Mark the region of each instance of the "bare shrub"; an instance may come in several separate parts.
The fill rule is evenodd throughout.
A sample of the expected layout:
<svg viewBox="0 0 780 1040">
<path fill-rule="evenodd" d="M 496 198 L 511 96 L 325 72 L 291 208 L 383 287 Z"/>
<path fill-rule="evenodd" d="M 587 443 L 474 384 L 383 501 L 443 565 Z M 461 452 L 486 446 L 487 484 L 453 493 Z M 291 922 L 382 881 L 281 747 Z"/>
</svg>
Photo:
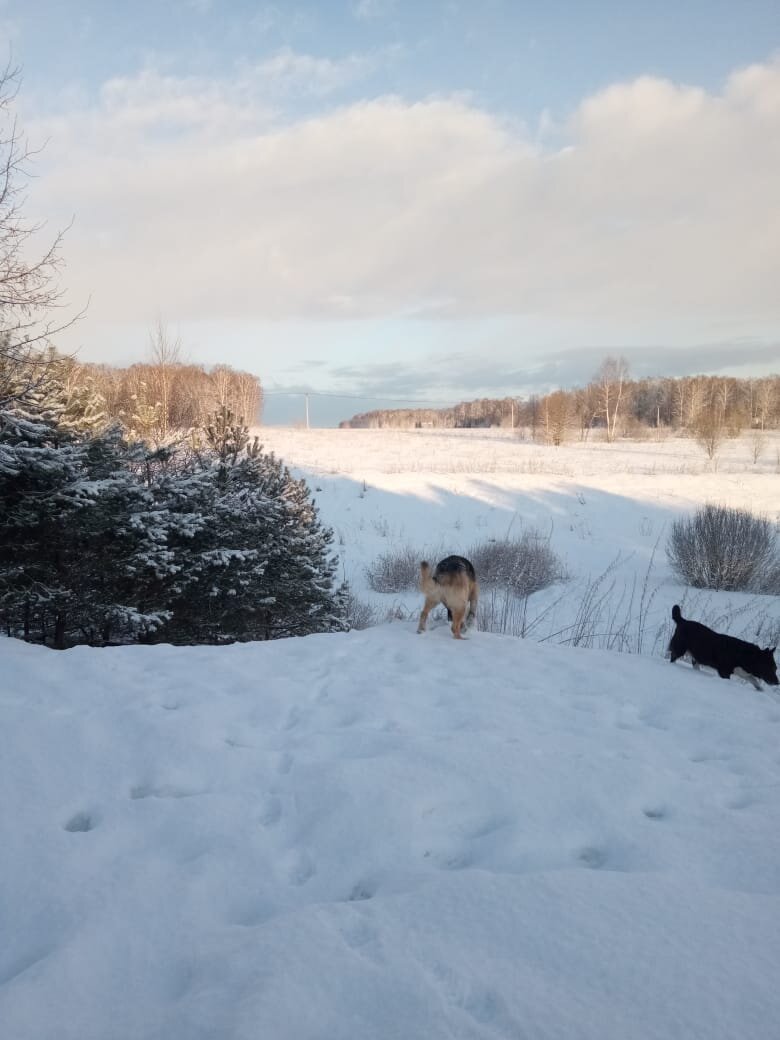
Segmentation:
<svg viewBox="0 0 780 1040">
<path fill-rule="evenodd" d="M 482 631 L 522 638 L 539 637 L 539 633 L 548 625 L 566 594 L 565 592 L 536 612 L 529 610 L 530 599 L 528 595 L 518 596 L 511 589 L 494 587 L 480 596 L 477 617 L 477 629 Z"/>
<path fill-rule="evenodd" d="M 477 614 L 477 629 L 481 631 L 524 638 L 527 633 L 528 598 L 514 595 L 510 590 L 493 588 L 480 596 Z"/>
<path fill-rule="evenodd" d="M 697 442 L 703 449 L 710 460 L 715 460 L 724 441 L 728 435 L 728 431 L 724 411 L 719 402 L 712 400 L 700 408 L 692 421 L 691 430 Z"/>
<path fill-rule="evenodd" d="M 392 607 L 388 608 L 385 612 L 384 619 L 388 623 L 397 621 L 406 622 L 416 619 L 419 615 L 419 610 L 410 608 L 398 603 L 394 603 Z M 430 619 L 439 619 L 444 616 L 443 610 L 439 609 L 429 616 Z"/>
<path fill-rule="evenodd" d="M 756 582 L 756 591 L 763 594 L 776 596 L 780 596 L 780 556 L 776 555 L 775 557 L 768 565 L 758 576 Z"/>
<path fill-rule="evenodd" d="M 534 529 L 527 529 L 520 537 L 496 539 L 476 543 L 466 554 L 474 565 L 480 585 L 484 589 L 498 588 L 505 589 L 515 596 L 528 596 L 566 577 L 563 564 L 550 547 L 549 539 Z M 437 554 L 426 553 L 408 545 L 379 554 L 365 569 L 367 583 L 373 591 L 381 593 L 400 593 L 418 589 L 421 560 L 428 558 L 432 560 Z"/>
<path fill-rule="evenodd" d="M 768 571 L 778 567 L 776 552 L 776 533 L 769 519 L 737 509 L 707 504 L 690 517 L 677 520 L 673 524 L 666 549 L 670 565 L 685 582 L 693 587 L 732 591 L 745 591 L 759 588 Z"/>
<path fill-rule="evenodd" d="M 418 586 L 420 570 L 420 562 L 424 557 L 410 545 L 382 553 L 365 569 L 366 578 L 369 586 L 373 591 L 383 593 L 397 593 L 414 590 Z"/>
<path fill-rule="evenodd" d="M 518 596 L 526 596 L 547 587 L 565 576 L 563 565 L 551 548 L 548 539 L 535 530 L 527 529 L 520 537 L 496 539 L 478 543 L 471 548 L 469 556 L 475 568 L 481 588 L 506 588 Z"/>
<path fill-rule="evenodd" d="M 363 630 L 379 624 L 379 615 L 374 606 L 357 597 L 350 591 L 346 598 L 345 615 L 349 630 Z"/>
<path fill-rule="evenodd" d="M 763 453 L 766 446 L 766 436 L 763 429 L 757 428 L 751 432 L 750 443 L 752 460 L 755 465 Z"/>
</svg>

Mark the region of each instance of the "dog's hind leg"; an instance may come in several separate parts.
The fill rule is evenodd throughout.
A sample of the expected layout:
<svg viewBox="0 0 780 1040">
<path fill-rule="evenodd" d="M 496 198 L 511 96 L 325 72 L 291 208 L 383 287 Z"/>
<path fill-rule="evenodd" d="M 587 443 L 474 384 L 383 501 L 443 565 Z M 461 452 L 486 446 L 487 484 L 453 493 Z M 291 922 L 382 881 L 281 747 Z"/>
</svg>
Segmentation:
<svg viewBox="0 0 780 1040">
<path fill-rule="evenodd" d="M 670 655 L 670 661 L 673 663 L 686 653 L 686 649 L 683 640 L 680 638 L 679 631 L 676 631 L 669 642 L 668 650 Z"/>
<path fill-rule="evenodd" d="M 465 624 L 468 629 L 476 625 L 476 619 L 479 595 L 477 586 L 475 584 L 471 590 L 468 608 L 468 612 Z"/>
<path fill-rule="evenodd" d="M 465 605 L 464 607 L 453 608 L 453 615 L 452 630 L 454 638 L 458 639 L 462 639 L 461 631 L 466 613 Z"/>
<path fill-rule="evenodd" d="M 419 634 L 425 631 L 429 613 L 438 603 L 437 599 L 426 597 L 424 606 L 421 612 L 417 632 Z"/>
</svg>

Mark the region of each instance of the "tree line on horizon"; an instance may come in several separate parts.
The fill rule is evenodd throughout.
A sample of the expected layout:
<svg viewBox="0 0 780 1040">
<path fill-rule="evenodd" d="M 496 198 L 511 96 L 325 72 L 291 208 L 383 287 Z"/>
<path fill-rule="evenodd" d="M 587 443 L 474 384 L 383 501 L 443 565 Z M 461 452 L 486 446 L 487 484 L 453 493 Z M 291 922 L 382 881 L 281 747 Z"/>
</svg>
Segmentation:
<svg viewBox="0 0 780 1040">
<path fill-rule="evenodd" d="M 129 434 L 155 444 L 164 444 L 174 435 L 192 428 L 202 427 L 209 415 L 225 408 L 249 426 L 260 424 L 263 404 L 262 382 L 256 375 L 221 364 L 210 368 L 183 361 L 180 340 L 170 336 L 161 319 L 150 335 L 150 360 L 125 367 L 70 361 L 68 378 L 74 386 L 86 386 L 100 398 L 102 409 L 108 421 L 121 423 Z"/>
<path fill-rule="evenodd" d="M 573 438 L 586 442 L 594 429 L 610 442 L 621 436 L 641 436 L 652 430 L 669 430 L 689 434 L 701 440 L 735 436 L 747 428 L 762 431 L 780 427 L 780 374 L 751 378 L 703 375 L 679 377 L 648 377 L 632 380 L 624 358 L 607 357 L 587 386 L 524 397 L 481 398 L 442 408 L 380 409 L 358 414 L 340 423 L 340 428 L 368 428 L 375 429 L 508 427 L 526 430 L 533 440 L 558 445 Z"/>
</svg>

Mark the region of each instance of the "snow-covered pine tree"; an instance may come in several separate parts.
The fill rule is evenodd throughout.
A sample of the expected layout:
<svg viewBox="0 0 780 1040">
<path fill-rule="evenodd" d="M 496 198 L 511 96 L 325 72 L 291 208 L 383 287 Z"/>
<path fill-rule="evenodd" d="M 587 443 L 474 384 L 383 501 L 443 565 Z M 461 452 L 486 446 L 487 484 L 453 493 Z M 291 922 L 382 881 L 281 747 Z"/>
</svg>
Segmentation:
<svg viewBox="0 0 780 1040">
<path fill-rule="evenodd" d="M 215 642 L 271 638 L 344 628 L 343 595 L 334 586 L 336 562 L 328 552 L 332 534 L 322 526 L 304 481 L 296 481 L 275 457 L 263 452 L 256 438 L 250 442 L 248 430 L 226 407 L 213 414 L 193 446 L 189 462 L 176 477 L 167 479 L 166 493 L 170 510 L 189 525 L 179 532 L 172 528 L 169 544 L 177 564 L 176 594 L 170 603 L 173 615 L 161 637 L 178 642 Z"/>
<path fill-rule="evenodd" d="M 142 471 L 146 453 L 144 444 L 127 444 L 119 427 L 112 427 L 100 434 L 85 438 L 82 445 L 83 471 L 78 486 L 78 508 L 75 518 L 77 525 L 67 545 L 68 579 L 72 594 L 68 622 L 70 640 L 94 643 L 127 642 L 150 636 L 167 620 L 167 583 L 174 572 L 167 544 L 171 520 L 169 513 L 157 500 L 153 490 L 139 479 L 136 471 Z"/>
<path fill-rule="evenodd" d="M 25 638 L 52 639 L 69 601 L 69 590 L 59 567 L 61 532 L 67 528 L 72 506 L 65 489 L 71 488 L 81 475 L 81 455 L 72 438 L 58 427 L 62 404 L 54 366 L 46 365 L 31 379 L 28 366 L 6 357 L 0 375 L 4 404 L 0 405 L 0 610 L 8 634 L 20 634 Z"/>
<path fill-rule="evenodd" d="M 271 556 L 265 576 L 267 587 L 272 590 L 275 602 L 265 609 L 266 638 L 326 631 L 342 631 L 346 629 L 346 585 L 335 586 L 338 561 L 332 550 L 333 532 L 321 524 L 317 508 L 305 480 L 293 478 L 288 469 L 272 454 L 257 453 L 256 462 L 258 475 L 267 493 L 276 496 L 281 503 L 283 519 L 277 551 Z"/>
<path fill-rule="evenodd" d="M 3 376 L 8 390 L 15 379 L 24 392 L 8 394 L 0 413 L 0 609 L 7 633 L 62 647 L 73 642 L 127 640 L 158 626 L 165 616 L 159 604 L 159 576 L 168 570 L 166 514 L 157 507 L 153 494 L 133 472 L 127 447 L 116 429 L 85 435 L 78 428 L 92 425 L 89 413 L 79 417 L 73 392 L 61 381 L 64 365 L 48 359 L 44 378 L 30 382 L 22 364 Z M 93 401 L 89 392 L 80 395 L 84 404 Z"/>
</svg>

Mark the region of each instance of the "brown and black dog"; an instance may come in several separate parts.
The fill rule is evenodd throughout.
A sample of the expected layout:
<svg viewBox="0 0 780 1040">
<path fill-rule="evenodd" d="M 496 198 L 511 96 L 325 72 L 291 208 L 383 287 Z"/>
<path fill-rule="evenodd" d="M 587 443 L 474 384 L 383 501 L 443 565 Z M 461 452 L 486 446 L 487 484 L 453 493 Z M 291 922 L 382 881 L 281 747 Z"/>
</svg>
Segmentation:
<svg viewBox="0 0 780 1040">
<path fill-rule="evenodd" d="M 453 638 L 462 639 L 461 630 L 472 623 L 476 615 L 479 593 L 479 589 L 474 568 L 470 561 L 461 556 L 452 555 L 440 560 L 432 574 L 428 561 L 422 561 L 420 567 L 420 589 L 426 598 L 418 626 L 418 633 L 425 631 L 428 614 L 440 602 L 447 608 L 448 616 L 452 623 Z"/>
</svg>

